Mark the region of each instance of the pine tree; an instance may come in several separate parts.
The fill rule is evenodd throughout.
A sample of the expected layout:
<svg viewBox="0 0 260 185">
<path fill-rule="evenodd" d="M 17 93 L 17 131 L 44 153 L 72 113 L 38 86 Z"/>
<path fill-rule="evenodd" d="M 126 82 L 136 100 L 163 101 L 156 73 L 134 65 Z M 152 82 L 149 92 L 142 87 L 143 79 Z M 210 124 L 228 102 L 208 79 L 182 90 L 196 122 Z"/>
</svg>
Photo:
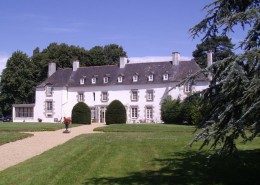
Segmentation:
<svg viewBox="0 0 260 185">
<path fill-rule="evenodd" d="M 209 88 L 204 91 L 204 98 L 205 104 L 212 105 L 202 123 L 203 128 L 193 141 L 203 140 L 203 147 L 210 144 L 211 148 L 221 147 L 220 152 L 224 154 L 231 154 L 237 150 L 235 142 L 240 136 L 245 141 L 251 141 L 259 134 L 260 110 L 260 62 L 259 64 L 260 52 L 259 48 L 260 44 L 259 32 L 260 34 L 260 14 L 259 12 L 260 4 L 259 0 L 216 0 L 204 8 L 207 12 L 207 16 L 190 30 L 193 37 L 203 35 L 202 41 L 214 37 L 219 36 L 219 34 L 226 36 L 229 32 L 233 31 L 234 25 L 240 25 L 243 30 L 246 26 L 248 30 L 245 39 L 241 42 L 240 46 L 243 51 L 241 54 L 230 56 L 222 60 L 217 61 L 211 66 L 200 72 L 211 72 L 213 75 L 213 79 L 210 84 Z"/>
</svg>

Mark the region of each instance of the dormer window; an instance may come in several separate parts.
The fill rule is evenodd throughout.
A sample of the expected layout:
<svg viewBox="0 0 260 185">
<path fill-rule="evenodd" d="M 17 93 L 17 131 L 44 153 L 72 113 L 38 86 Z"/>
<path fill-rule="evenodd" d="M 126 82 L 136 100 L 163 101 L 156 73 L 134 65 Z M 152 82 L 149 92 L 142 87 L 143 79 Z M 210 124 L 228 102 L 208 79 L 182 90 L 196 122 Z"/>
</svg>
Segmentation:
<svg viewBox="0 0 260 185">
<path fill-rule="evenodd" d="M 153 81 L 153 75 L 152 74 L 148 76 L 148 81 Z"/>
<path fill-rule="evenodd" d="M 80 79 L 80 83 L 82 86 L 85 82 L 85 79 L 83 78 Z"/>
<path fill-rule="evenodd" d="M 104 77 L 103 79 L 103 83 L 108 83 L 108 77 Z"/>
<path fill-rule="evenodd" d="M 163 81 L 167 81 L 168 79 L 168 74 L 164 74 L 163 77 Z"/>
<path fill-rule="evenodd" d="M 91 84 L 96 84 L 96 80 L 97 80 L 94 76 L 91 81 L 93 83 Z"/>
<path fill-rule="evenodd" d="M 50 86 L 46 86 L 46 96 L 52 96 L 52 94 L 53 88 Z"/>
<path fill-rule="evenodd" d="M 188 93 L 192 91 L 192 85 L 189 81 L 188 83 L 184 84 L 184 92 Z"/>
<path fill-rule="evenodd" d="M 118 84 L 119 83 L 122 83 L 123 79 L 122 75 L 121 77 L 120 75 L 117 79 Z"/>
<path fill-rule="evenodd" d="M 137 82 L 138 80 L 138 75 L 134 75 L 133 78 L 133 82 Z"/>
</svg>

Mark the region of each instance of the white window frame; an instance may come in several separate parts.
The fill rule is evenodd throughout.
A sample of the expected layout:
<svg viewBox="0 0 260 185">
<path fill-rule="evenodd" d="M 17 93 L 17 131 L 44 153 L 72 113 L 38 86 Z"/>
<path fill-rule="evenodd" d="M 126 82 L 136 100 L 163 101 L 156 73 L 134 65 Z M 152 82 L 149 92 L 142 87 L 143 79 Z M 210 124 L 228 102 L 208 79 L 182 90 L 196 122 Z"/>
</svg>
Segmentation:
<svg viewBox="0 0 260 185">
<path fill-rule="evenodd" d="M 168 74 L 164 74 L 163 77 L 163 81 L 167 81 L 169 77 L 169 75 Z"/>
<path fill-rule="evenodd" d="M 151 74 L 152 75 L 148 75 L 148 81 L 153 81 L 153 75 Z"/>
<path fill-rule="evenodd" d="M 85 79 L 83 78 L 80 79 L 80 83 L 82 86 L 85 82 Z"/>
<path fill-rule="evenodd" d="M 79 92 L 78 95 L 78 102 L 84 102 L 84 93 Z"/>
<path fill-rule="evenodd" d="M 108 83 L 108 77 L 104 77 L 103 79 L 103 83 Z"/>
<path fill-rule="evenodd" d="M 131 101 L 138 101 L 138 90 L 131 90 Z M 136 96 L 134 95 L 136 92 Z M 136 97 L 135 99 L 133 98 Z"/>
<path fill-rule="evenodd" d="M 93 77 L 91 80 L 91 82 L 92 84 L 96 84 L 97 78 Z"/>
<path fill-rule="evenodd" d="M 147 92 L 146 97 L 147 101 L 153 101 L 154 97 L 154 91 L 152 90 L 147 90 Z"/>
<path fill-rule="evenodd" d="M 134 75 L 132 80 L 134 81 L 132 82 L 137 82 L 138 80 L 138 75 Z"/>
<path fill-rule="evenodd" d="M 150 120 L 153 119 L 153 107 L 146 107 L 146 119 Z"/>
<path fill-rule="evenodd" d="M 49 100 L 46 100 L 45 104 L 46 102 L 46 111 L 48 112 L 52 112 L 53 110 L 53 101 Z"/>
<path fill-rule="evenodd" d="M 133 119 L 137 119 L 138 117 L 138 107 L 131 107 L 131 118 Z"/>
<path fill-rule="evenodd" d="M 123 79 L 122 75 L 121 77 L 120 75 L 117 79 L 118 83 L 122 83 Z"/>
<path fill-rule="evenodd" d="M 108 92 L 102 92 L 101 95 L 101 101 L 105 102 L 108 101 Z M 106 94 L 106 96 L 103 95 Z M 106 97 L 106 99 L 103 98 Z"/>
<path fill-rule="evenodd" d="M 53 88 L 50 86 L 46 86 L 46 96 L 52 96 L 53 92 Z"/>
</svg>

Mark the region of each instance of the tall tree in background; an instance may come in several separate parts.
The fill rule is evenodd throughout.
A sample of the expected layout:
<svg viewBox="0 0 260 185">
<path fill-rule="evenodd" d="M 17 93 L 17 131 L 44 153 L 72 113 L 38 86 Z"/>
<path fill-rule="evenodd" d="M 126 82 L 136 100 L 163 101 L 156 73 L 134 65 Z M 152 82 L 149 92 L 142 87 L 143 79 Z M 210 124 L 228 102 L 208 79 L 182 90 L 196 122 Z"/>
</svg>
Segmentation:
<svg viewBox="0 0 260 185">
<path fill-rule="evenodd" d="M 31 103 L 34 101 L 35 85 L 36 85 L 34 75 L 33 73 L 34 67 L 33 63 L 28 56 L 20 51 L 15 51 L 12 55 L 8 60 L 6 65 L 6 69 L 3 70 L 2 77 L 1 86 L 0 103 L 1 109 L 4 114 L 11 114 L 11 110 L 12 104 L 17 103 Z"/>
<path fill-rule="evenodd" d="M 192 54 L 196 62 L 201 68 L 205 68 L 207 65 L 206 60 L 207 62 L 207 57 L 206 52 L 210 50 L 213 52 L 213 61 L 218 61 L 233 55 L 235 54 L 232 51 L 232 50 L 234 46 L 231 41 L 231 39 L 226 36 L 215 36 L 217 37 L 213 37 L 207 38 L 201 43 L 196 46 L 196 49 Z"/>
<path fill-rule="evenodd" d="M 240 45 L 243 52 L 242 54 L 231 56 L 219 61 L 214 62 L 212 66 L 201 71 L 212 72 L 214 69 L 213 78 L 209 87 L 204 93 L 204 101 L 213 104 L 202 124 L 204 128 L 197 136 L 194 141 L 203 140 L 202 146 L 209 145 L 213 148 L 221 146 L 220 152 L 227 154 L 232 154 L 236 149 L 235 140 L 242 136 L 244 141 L 250 141 L 256 137 L 260 129 L 260 95 L 260 64 L 259 60 L 260 56 L 260 40 L 259 36 L 260 30 L 260 12 L 259 14 L 260 5 L 259 0 L 216 0 L 205 7 L 207 14 L 205 18 L 190 30 L 193 37 L 203 35 L 202 41 L 218 36 L 218 34 L 225 35 L 232 31 L 235 25 L 240 25 L 242 30 L 247 27 L 247 35 Z"/>
</svg>

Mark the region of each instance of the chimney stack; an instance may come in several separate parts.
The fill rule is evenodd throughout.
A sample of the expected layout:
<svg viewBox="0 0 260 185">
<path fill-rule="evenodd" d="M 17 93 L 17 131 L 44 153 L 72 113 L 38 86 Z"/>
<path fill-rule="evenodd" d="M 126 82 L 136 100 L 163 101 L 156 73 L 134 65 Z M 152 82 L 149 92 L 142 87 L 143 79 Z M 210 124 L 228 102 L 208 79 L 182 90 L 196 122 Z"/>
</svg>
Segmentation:
<svg viewBox="0 0 260 185">
<path fill-rule="evenodd" d="M 179 65 L 180 57 L 180 53 L 178 52 L 172 52 L 172 64 L 176 66 Z"/>
<path fill-rule="evenodd" d="M 210 51 L 207 51 L 207 67 L 211 66 L 213 62 L 213 54 L 212 50 L 208 50 Z"/>
<path fill-rule="evenodd" d="M 120 68 L 124 68 L 125 66 L 128 62 L 128 58 L 126 57 L 120 57 Z"/>
<path fill-rule="evenodd" d="M 56 63 L 52 62 L 48 64 L 48 77 L 49 77 L 56 72 Z"/>
<path fill-rule="evenodd" d="M 75 61 L 73 61 L 73 71 L 77 71 L 77 70 L 79 67 L 79 61 L 77 60 Z"/>
</svg>

